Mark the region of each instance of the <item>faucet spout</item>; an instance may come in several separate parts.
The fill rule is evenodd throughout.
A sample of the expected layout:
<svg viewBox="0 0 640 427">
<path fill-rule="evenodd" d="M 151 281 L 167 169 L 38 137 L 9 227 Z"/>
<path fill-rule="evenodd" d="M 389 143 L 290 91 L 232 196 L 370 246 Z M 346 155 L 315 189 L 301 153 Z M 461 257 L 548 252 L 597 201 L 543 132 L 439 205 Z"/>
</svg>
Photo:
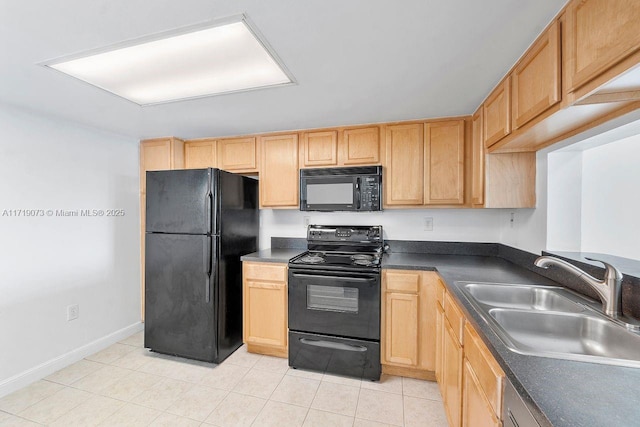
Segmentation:
<svg viewBox="0 0 640 427">
<path fill-rule="evenodd" d="M 544 269 L 554 266 L 559 267 L 575 275 L 590 286 L 599 296 L 603 305 L 603 310 L 606 315 L 614 318 L 622 315 L 622 273 L 612 265 L 600 260 L 589 258 L 586 259 L 599 262 L 605 265 L 605 274 L 603 280 L 599 280 L 572 264 L 561 259 L 550 256 L 541 256 L 535 260 L 535 265 Z"/>
</svg>

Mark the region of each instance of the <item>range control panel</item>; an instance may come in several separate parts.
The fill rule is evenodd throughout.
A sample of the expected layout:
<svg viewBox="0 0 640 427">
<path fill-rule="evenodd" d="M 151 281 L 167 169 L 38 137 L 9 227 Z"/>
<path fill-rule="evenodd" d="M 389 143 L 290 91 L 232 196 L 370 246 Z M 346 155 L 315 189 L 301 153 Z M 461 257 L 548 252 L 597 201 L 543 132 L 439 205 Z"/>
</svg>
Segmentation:
<svg viewBox="0 0 640 427">
<path fill-rule="evenodd" d="M 307 240 L 317 242 L 368 242 L 375 242 L 382 241 L 383 235 L 382 230 L 382 226 L 334 226 L 308 225 Z"/>
</svg>

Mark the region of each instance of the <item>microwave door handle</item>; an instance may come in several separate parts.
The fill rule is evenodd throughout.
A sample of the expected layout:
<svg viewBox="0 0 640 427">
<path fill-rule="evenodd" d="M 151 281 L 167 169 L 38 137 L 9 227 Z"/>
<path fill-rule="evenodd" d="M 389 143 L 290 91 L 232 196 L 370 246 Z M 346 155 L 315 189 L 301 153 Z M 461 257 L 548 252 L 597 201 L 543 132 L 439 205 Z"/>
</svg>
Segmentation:
<svg viewBox="0 0 640 427">
<path fill-rule="evenodd" d="M 361 209 L 361 205 L 360 184 L 360 177 L 357 177 L 356 180 L 356 210 L 360 210 Z"/>
</svg>

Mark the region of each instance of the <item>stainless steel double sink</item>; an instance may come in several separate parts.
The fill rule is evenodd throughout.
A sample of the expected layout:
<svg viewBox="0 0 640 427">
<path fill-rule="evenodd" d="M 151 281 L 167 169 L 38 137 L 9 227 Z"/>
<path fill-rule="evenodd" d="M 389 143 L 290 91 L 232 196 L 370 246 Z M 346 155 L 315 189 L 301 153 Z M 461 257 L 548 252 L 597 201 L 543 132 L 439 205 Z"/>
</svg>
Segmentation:
<svg viewBox="0 0 640 427">
<path fill-rule="evenodd" d="M 472 305 L 477 309 L 508 348 L 514 352 L 529 355 L 633 367 L 640 367 L 640 336 L 615 323 L 596 309 L 594 301 L 561 287 L 538 285 L 457 282 L 456 284 Z"/>
</svg>

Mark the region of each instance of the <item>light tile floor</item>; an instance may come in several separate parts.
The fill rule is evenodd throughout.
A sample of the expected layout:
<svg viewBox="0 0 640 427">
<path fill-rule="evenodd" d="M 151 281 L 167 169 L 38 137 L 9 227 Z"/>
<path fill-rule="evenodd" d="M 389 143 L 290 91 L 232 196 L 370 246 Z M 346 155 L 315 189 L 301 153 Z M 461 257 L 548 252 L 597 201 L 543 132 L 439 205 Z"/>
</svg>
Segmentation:
<svg viewBox="0 0 640 427">
<path fill-rule="evenodd" d="M 0 400 L 0 427 L 45 425 L 69 427 L 116 426 L 230 427 L 234 426 L 321 427 L 359 427 L 412 426 L 431 427 L 447 426 L 444 409 L 437 385 L 431 382 L 383 375 L 380 383 L 306 371 L 290 369 L 287 360 L 248 353 L 244 345 L 220 365 L 215 365 L 152 353 L 143 348 L 143 333 L 138 333 L 126 339 L 84 359 Z"/>
</svg>

